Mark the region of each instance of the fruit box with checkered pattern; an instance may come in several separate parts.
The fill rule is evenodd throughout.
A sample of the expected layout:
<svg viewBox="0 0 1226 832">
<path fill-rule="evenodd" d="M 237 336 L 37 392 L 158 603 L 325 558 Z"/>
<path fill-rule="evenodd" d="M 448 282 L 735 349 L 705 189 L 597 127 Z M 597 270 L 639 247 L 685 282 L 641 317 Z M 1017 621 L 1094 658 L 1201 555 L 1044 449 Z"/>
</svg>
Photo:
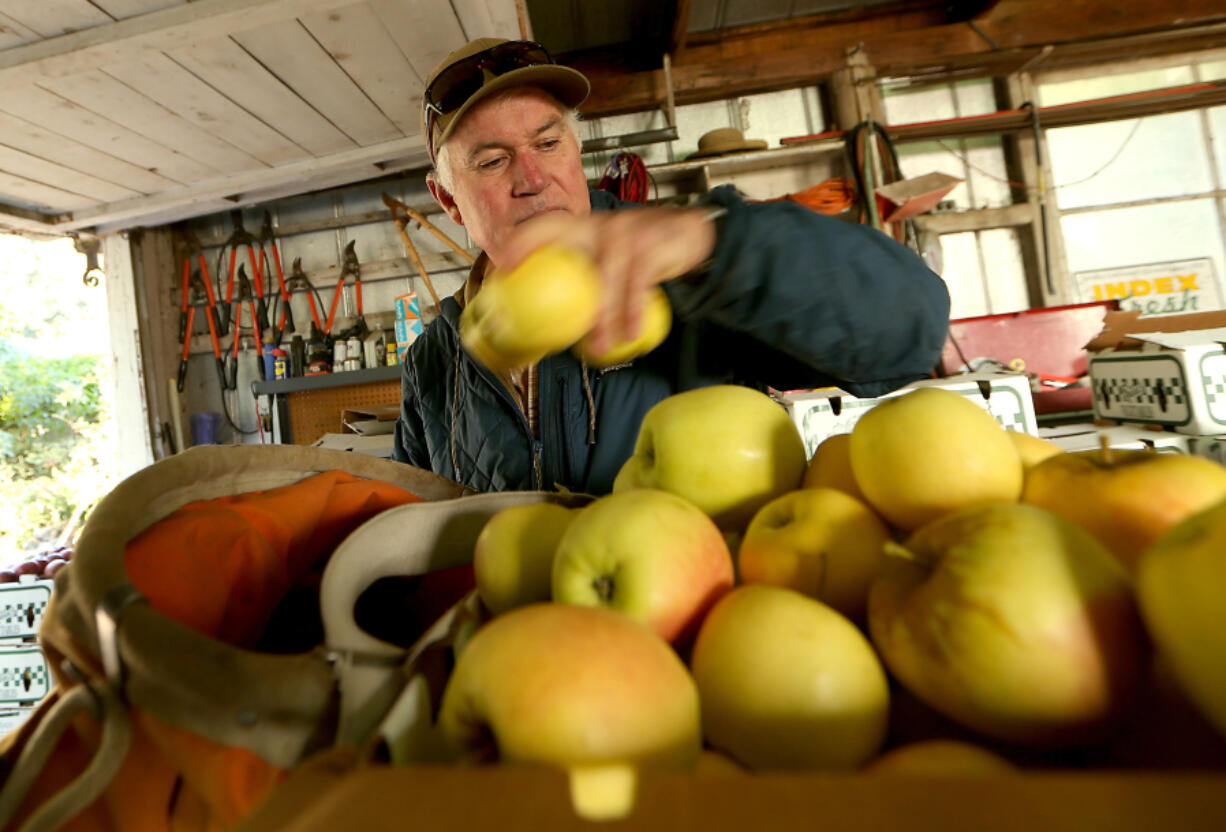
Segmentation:
<svg viewBox="0 0 1226 832">
<path fill-rule="evenodd" d="M 1160 426 L 1184 434 L 1200 436 L 1226 434 L 1226 311 L 1141 319 L 1135 311 L 1107 313 L 1103 331 L 1087 345 L 1095 419 Z"/>
<path fill-rule="evenodd" d="M 914 382 L 882 397 L 858 398 L 838 388 L 825 388 L 807 391 L 790 391 L 776 396 L 789 412 L 803 439 L 810 459 L 822 440 L 832 435 L 850 432 L 861 416 L 884 399 L 901 395 L 923 387 L 941 387 L 966 396 L 990 413 L 1004 428 L 1037 435 L 1037 425 L 1032 394 L 1028 377 L 1024 373 L 978 371 L 937 379 L 925 379 Z"/>
</svg>

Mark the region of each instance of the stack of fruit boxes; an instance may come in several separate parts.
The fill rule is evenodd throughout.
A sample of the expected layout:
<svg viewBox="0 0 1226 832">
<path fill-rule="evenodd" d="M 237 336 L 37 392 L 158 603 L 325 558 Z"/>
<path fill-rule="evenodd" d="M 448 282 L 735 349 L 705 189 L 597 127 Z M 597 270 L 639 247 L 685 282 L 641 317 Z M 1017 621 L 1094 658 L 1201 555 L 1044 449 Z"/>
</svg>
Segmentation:
<svg viewBox="0 0 1226 832">
<path fill-rule="evenodd" d="M 51 677 L 43 652 L 37 641 L 38 628 L 52 593 L 53 582 L 49 580 L 30 581 L 0 584 L 0 736 L 6 735 L 21 725 L 40 700 L 50 691 Z"/>
</svg>

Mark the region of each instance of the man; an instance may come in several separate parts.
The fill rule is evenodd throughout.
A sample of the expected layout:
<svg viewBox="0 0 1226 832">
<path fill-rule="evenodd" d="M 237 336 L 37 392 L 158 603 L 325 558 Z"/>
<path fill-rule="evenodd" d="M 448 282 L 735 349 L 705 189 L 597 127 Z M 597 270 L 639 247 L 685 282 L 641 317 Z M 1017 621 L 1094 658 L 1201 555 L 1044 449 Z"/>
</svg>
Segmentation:
<svg viewBox="0 0 1226 832">
<path fill-rule="evenodd" d="M 483 251 L 459 294 L 442 302 L 442 313 L 411 346 L 404 361 L 402 413 L 396 427 L 396 458 L 485 491 L 565 488 L 596 495 L 607 493 L 622 463 L 631 455 L 642 417 L 653 404 L 678 391 L 721 382 L 787 389 L 835 385 L 861 396 L 880 395 L 926 375 L 934 368 L 946 335 L 949 303 L 945 285 L 913 252 L 874 229 L 833 220 L 786 201 L 748 205 L 730 187 L 716 188 L 694 208 L 647 208 L 618 202 L 612 195 L 589 188 L 582 169 L 575 111 L 590 89 L 584 75 L 558 65 L 536 44 L 480 38 L 448 56 L 426 83 L 422 131 L 435 168 L 426 181 L 435 199 Z M 546 242 L 581 248 L 597 261 L 604 281 L 603 307 L 593 334 L 597 351 L 636 331 L 648 288 L 661 283 L 675 312 L 672 332 L 662 346 L 625 366 L 595 371 L 567 352 L 500 376 L 474 361 L 461 347 L 457 324 L 463 304 L 472 300 L 490 268 L 507 270 Z"/>
</svg>

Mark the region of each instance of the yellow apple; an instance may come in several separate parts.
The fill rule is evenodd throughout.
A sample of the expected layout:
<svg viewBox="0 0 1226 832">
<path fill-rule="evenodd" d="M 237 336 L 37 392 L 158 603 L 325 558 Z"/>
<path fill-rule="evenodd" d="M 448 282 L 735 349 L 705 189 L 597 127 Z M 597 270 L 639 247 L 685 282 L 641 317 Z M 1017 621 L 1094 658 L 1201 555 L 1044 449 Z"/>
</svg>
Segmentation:
<svg viewBox="0 0 1226 832">
<path fill-rule="evenodd" d="M 736 564 L 741 581 L 788 587 L 825 603 L 854 620 L 862 619 L 870 585 L 884 563 L 884 543 L 891 539 L 890 531 L 874 512 L 858 499 L 834 488 L 810 488 L 789 492 L 762 507 L 750 523 L 740 544 Z"/>
<path fill-rule="evenodd" d="M 1137 569 L 1137 594 L 1144 620 L 1158 648 L 1167 660 L 1180 687 L 1226 737 L 1226 609 L 1223 602 L 1223 592 L 1226 587 L 1226 502 L 1219 502 L 1212 507 L 1186 518 L 1141 553 Z"/>
<path fill-rule="evenodd" d="M 1226 498 L 1226 468 L 1203 457 L 1162 453 L 1151 450 L 1106 449 L 1057 455 L 1041 462 L 1028 472 L 1022 501 L 1055 512 L 1085 528 L 1114 553 L 1129 570 L 1134 569 L 1140 553 L 1181 520 Z"/>
<path fill-rule="evenodd" d="M 650 489 L 635 489 L 602 497 L 579 510 L 559 542 L 553 561 L 552 598 L 558 602 L 608 608 L 641 623 L 667 641 L 682 645 L 691 639 L 708 608 L 733 585 L 733 561 L 722 534 L 707 515 L 688 501 L 671 493 Z"/>
<path fill-rule="evenodd" d="M 850 460 L 850 433 L 830 435 L 819 444 L 808 464 L 802 482 L 802 488 L 814 488 L 825 487 L 838 489 L 866 503 L 866 499 L 856 483 Z"/>
<path fill-rule="evenodd" d="M 807 461 L 803 441 L 787 412 L 766 394 L 738 385 L 717 385 L 674 394 L 655 404 L 643 418 L 632 457 L 624 465 L 631 470 L 624 478 L 619 471 L 614 490 L 639 487 L 660 489 L 680 495 L 710 515 L 723 530 L 743 530 L 756 511 L 772 498 L 799 487 Z"/>
<path fill-rule="evenodd" d="M 877 753 L 885 736 L 890 698 L 885 674 L 868 641 L 850 621 L 826 605 L 788 589 L 758 584 L 737 587 L 712 609 L 701 627 L 691 659 L 691 667 L 700 695 L 704 737 L 709 745 L 752 769 L 849 769 L 858 767 Z"/>
<path fill-rule="evenodd" d="M 474 570 L 477 592 L 486 608 L 495 615 L 526 604 L 551 600 L 551 585 L 554 554 L 562 535 L 575 515 L 574 511 L 554 503 L 543 502 L 509 507 L 494 514 L 481 530 L 474 547 Z"/>
<path fill-rule="evenodd" d="M 466 761 L 545 764 L 568 770 L 574 807 L 587 819 L 605 819 L 625 815 L 633 807 L 635 783 L 640 772 L 661 769 L 688 769 L 696 763 L 701 749 L 699 702 L 694 681 L 672 648 L 644 627 L 608 610 L 551 603 L 522 607 L 495 618 L 472 637 L 447 682 L 438 719 L 441 732 L 457 757 Z"/>
<path fill-rule="evenodd" d="M 600 368 L 622 363 L 651 351 L 661 344 L 670 332 L 672 320 L 672 310 L 666 294 L 658 285 L 650 289 L 644 306 L 638 334 L 614 345 L 600 354 L 591 349 L 590 336 L 585 336 L 574 349 L 577 356 L 589 365 Z"/>
<path fill-rule="evenodd" d="M 947 739 L 935 739 L 916 742 L 894 748 L 875 759 L 864 769 L 865 773 L 876 775 L 886 774 L 891 775 L 958 777 L 971 777 L 1018 773 L 1019 769 L 1001 755 L 972 743 Z"/>
<path fill-rule="evenodd" d="M 891 525 L 908 532 L 942 515 L 972 504 L 1017 500 L 1022 491 L 1023 475 L 1021 460 L 1006 432 L 991 415 L 967 398 L 947 389 L 925 387 L 882 401 L 862 416 L 851 432 L 850 456 L 856 482 L 869 502 Z"/>
<path fill-rule="evenodd" d="M 1131 702 L 1147 664 L 1146 643 L 1127 575 L 1117 562 L 1090 534 L 1057 515 L 1019 502 L 968 507 L 920 528 L 903 546 L 886 544 L 892 556 L 870 591 L 868 613 L 871 638 L 893 676 L 920 699 L 962 725 L 987 736 L 1020 744 L 1059 745 L 1097 737 Z"/>
<path fill-rule="evenodd" d="M 1005 434 L 1013 443 L 1018 453 L 1024 472 L 1027 472 L 1040 462 L 1052 456 L 1065 453 L 1064 449 L 1052 441 L 1020 431 L 1008 430 Z"/>
<path fill-rule="evenodd" d="M 535 363 L 549 354 L 569 348 L 587 333 L 595 323 L 601 302 L 602 279 L 593 261 L 586 255 L 574 249 L 556 245 L 540 247 L 509 272 L 495 272 L 487 276 L 479 292 L 466 306 L 460 318 L 460 334 L 464 348 L 477 360 L 496 372 Z"/>
</svg>

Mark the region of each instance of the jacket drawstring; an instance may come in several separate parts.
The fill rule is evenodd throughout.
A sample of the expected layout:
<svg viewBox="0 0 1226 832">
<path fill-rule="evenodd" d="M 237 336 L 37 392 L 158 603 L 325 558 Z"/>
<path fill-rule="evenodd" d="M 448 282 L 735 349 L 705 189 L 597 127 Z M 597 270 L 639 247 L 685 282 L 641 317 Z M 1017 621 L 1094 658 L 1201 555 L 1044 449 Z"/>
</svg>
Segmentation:
<svg viewBox="0 0 1226 832">
<path fill-rule="evenodd" d="M 581 362 L 581 377 L 587 405 L 588 413 L 588 434 L 587 439 L 588 445 L 596 445 L 596 433 L 594 400 L 589 381 L 588 369 L 585 362 Z"/>
</svg>

